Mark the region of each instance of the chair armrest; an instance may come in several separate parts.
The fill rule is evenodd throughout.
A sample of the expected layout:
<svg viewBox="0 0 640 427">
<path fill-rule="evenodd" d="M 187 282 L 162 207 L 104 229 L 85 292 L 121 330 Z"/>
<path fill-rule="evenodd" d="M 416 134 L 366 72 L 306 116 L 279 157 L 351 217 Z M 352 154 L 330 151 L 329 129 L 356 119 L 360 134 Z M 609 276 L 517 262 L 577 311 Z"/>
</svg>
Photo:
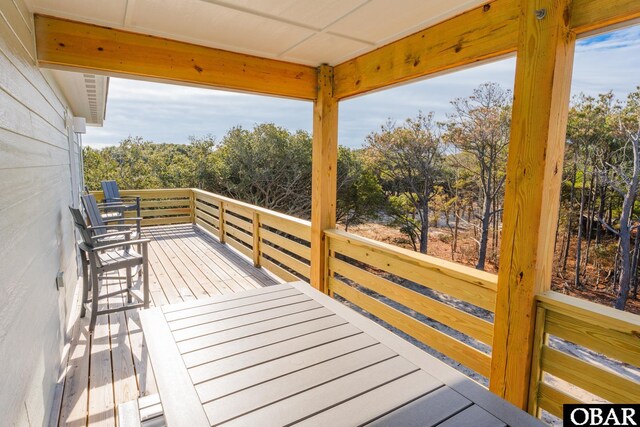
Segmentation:
<svg viewBox="0 0 640 427">
<path fill-rule="evenodd" d="M 120 228 L 124 229 L 128 229 L 132 228 L 132 225 L 124 224 L 115 224 L 117 225 L 112 225 L 92 226 L 88 226 L 87 228 L 88 230 L 107 229 L 120 229 Z"/>
<path fill-rule="evenodd" d="M 97 203 L 98 206 L 123 206 L 123 203 L 121 202 L 105 202 L 101 203 Z"/>
<path fill-rule="evenodd" d="M 137 240 L 129 240 L 111 244 L 95 247 L 88 250 L 92 251 L 92 252 L 108 250 L 109 249 L 113 249 L 125 246 L 130 246 L 139 244 L 143 244 L 145 247 L 150 241 L 150 239 L 139 239 Z"/>
<path fill-rule="evenodd" d="M 116 224 L 114 225 L 91 225 L 87 226 L 87 230 L 100 230 L 112 228 L 131 228 L 131 226 L 126 224 Z"/>
<path fill-rule="evenodd" d="M 107 223 L 111 222 L 128 221 L 140 221 L 144 218 L 140 217 L 125 217 L 121 218 L 117 218 L 103 219 L 103 222 Z"/>
<path fill-rule="evenodd" d="M 113 201 L 107 203 L 120 203 L 125 200 L 138 201 L 142 197 L 134 195 L 132 196 L 128 196 L 117 198 L 110 198 L 109 200 Z M 120 201 L 118 202 L 112 202 L 114 201 Z"/>
<path fill-rule="evenodd" d="M 111 232 L 99 235 L 92 237 L 92 241 L 98 242 L 107 238 L 118 236 L 125 236 L 126 240 L 124 241 L 129 241 L 129 238 L 132 233 L 129 229 L 128 231 L 121 231 Z"/>
</svg>

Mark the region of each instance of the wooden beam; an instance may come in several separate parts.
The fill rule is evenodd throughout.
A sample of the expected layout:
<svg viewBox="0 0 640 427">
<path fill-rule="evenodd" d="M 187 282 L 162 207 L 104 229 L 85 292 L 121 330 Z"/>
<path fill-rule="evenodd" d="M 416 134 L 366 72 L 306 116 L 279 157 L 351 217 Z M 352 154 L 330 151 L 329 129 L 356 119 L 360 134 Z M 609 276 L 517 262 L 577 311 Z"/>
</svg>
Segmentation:
<svg viewBox="0 0 640 427">
<path fill-rule="evenodd" d="M 421 31 L 336 66 L 335 71 L 335 96 L 340 99 L 480 61 L 501 56 L 515 51 L 518 25 L 518 0 L 496 0 Z"/>
<path fill-rule="evenodd" d="M 535 295 L 550 288 L 555 232 L 559 207 L 559 201 L 575 38 L 569 27 L 569 0 L 522 0 L 510 142 L 508 159 L 504 215 L 495 318 L 490 389 L 517 406 L 526 410 L 533 349 L 536 305 Z"/>
<path fill-rule="evenodd" d="M 640 1 L 636 0 L 574 0 L 571 11 L 570 28 L 578 35 L 616 25 L 621 24 L 636 19 L 640 19 Z"/>
<path fill-rule="evenodd" d="M 318 70 L 318 91 L 317 98 L 314 104 L 313 121 L 312 187 L 311 236 L 311 274 L 310 284 L 322 292 L 326 292 L 328 287 L 325 281 L 327 254 L 325 246 L 326 242 L 323 230 L 335 228 L 336 219 L 337 175 L 337 163 L 338 143 L 337 139 L 338 119 L 338 101 L 333 95 L 333 68 L 323 64 Z"/>
<path fill-rule="evenodd" d="M 415 79 L 470 65 L 482 61 L 500 57 L 516 51 L 518 36 L 519 0 L 495 0 L 416 33 L 340 64 L 335 67 L 335 97 L 341 99 Z M 570 6 L 570 28 L 578 35 L 616 25 L 640 18 L 640 2 L 636 0 L 574 0 Z"/>
<path fill-rule="evenodd" d="M 107 75 L 140 77 L 151 80 L 182 83 L 308 100 L 315 100 L 317 79 L 316 70 L 312 67 L 195 45 L 152 36 L 133 33 L 121 30 L 39 15 L 35 15 L 35 23 L 38 64 L 43 67 L 76 70 L 90 70 Z"/>
</svg>

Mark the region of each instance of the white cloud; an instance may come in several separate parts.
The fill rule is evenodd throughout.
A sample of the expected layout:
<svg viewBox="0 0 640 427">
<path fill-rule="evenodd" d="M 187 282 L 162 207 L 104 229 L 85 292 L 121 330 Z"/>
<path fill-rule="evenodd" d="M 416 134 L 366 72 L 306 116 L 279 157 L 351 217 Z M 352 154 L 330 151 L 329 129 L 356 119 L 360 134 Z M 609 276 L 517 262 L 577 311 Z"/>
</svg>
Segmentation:
<svg viewBox="0 0 640 427">
<path fill-rule="evenodd" d="M 239 125 L 249 128 L 257 123 L 272 122 L 292 130 L 299 129 L 312 130 L 312 106 L 310 102 L 298 101 L 197 88 L 120 79 L 111 79 L 105 124 L 103 128 L 89 128 L 85 138 L 86 143 L 95 147 L 113 145 L 130 135 L 158 142 L 186 143 L 190 135 L 200 136 L 211 134 L 221 139 L 232 126 Z M 418 111 L 435 111 L 437 119 L 443 119 L 450 110 L 450 102 L 454 97 L 467 97 L 478 84 L 488 81 L 495 81 L 512 90 L 515 70 L 515 57 L 504 60 L 483 65 L 347 100 L 340 103 L 339 143 L 354 147 L 360 146 L 368 133 L 376 130 L 389 118 L 399 121 L 416 115 Z M 620 98 L 640 84 L 640 27 L 632 27 L 578 42 L 576 49 L 572 93 L 595 94 L 611 90 Z"/>
</svg>

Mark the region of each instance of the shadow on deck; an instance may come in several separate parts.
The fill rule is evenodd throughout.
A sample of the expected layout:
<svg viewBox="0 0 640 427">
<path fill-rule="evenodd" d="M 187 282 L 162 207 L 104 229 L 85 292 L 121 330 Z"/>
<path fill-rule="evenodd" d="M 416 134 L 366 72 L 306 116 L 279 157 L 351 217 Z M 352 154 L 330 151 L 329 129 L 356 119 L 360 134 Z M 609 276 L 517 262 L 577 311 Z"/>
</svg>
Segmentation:
<svg viewBox="0 0 640 427">
<path fill-rule="evenodd" d="M 59 426 L 82 426 L 87 425 L 116 426 L 116 405 L 136 398 L 157 392 L 153 370 L 149 364 L 137 310 L 99 316 L 93 336 L 88 333 L 89 317 L 77 318 L 70 333 L 72 338 L 65 362 L 64 383 L 60 412 Z M 232 293 L 276 284 L 282 281 L 253 266 L 250 261 L 199 228 L 190 224 L 172 226 L 150 227 L 143 229 L 143 236 L 151 239 L 149 254 L 151 299 L 154 306 L 166 305 L 215 295 Z M 103 308 L 121 306 L 124 301 L 121 295 L 105 300 Z M 117 279 L 105 283 L 101 292 L 109 292 L 123 286 Z"/>
</svg>

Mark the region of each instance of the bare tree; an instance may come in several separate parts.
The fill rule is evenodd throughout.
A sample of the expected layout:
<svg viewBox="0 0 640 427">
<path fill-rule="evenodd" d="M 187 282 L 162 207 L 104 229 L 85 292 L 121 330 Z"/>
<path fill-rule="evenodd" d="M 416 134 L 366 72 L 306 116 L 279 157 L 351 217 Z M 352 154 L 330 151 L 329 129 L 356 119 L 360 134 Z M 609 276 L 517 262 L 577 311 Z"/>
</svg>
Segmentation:
<svg viewBox="0 0 640 427">
<path fill-rule="evenodd" d="M 487 251 L 488 238 L 493 216 L 500 212 L 501 206 L 497 199 L 502 199 L 509 136 L 511 105 L 511 93 L 495 83 L 485 83 L 476 88 L 470 97 L 453 100 L 454 113 L 449 116 L 447 140 L 462 153 L 473 158 L 474 162 L 459 162 L 459 167 L 466 168 L 475 176 L 480 195 L 481 212 L 479 216 L 481 233 L 479 241 L 479 253 L 476 268 L 484 270 Z"/>
<path fill-rule="evenodd" d="M 622 211 L 620 217 L 619 244 L 620 266 L 620 273 L 618 281 L 618 293 L 616 299 L 615 308 L 624 310 L 628 297 L 633 273 L 632 268 L 631 237 L 632 228 L 631 224 L 634 205 L 640 183 L 640 86 L 636 91 L 628 95 L 626 105 L 620 109 L 618 121 L 620 136 L 624 144 L 621 150 L 621 155 L 628 161 L 608 165 L 612 172 L 612 179 L 613 187 L 623 196 Z"/>
<path fill-rule="evenodd" d="M 429 223 L 430 203 L 435 193 L 435 185 L 441 173 L 442 163 L 441 159 L 443 146 L 431 113 L 426 115 L 419 113 L 416 118 L 408 119 L 399 127 L 390 121 L 383 125 L 379 132 L 370 134 L 367 138 L 365 149 L 388 197 L 392 201 L 395 208 L 392 212 L 401 228 L 411 239 L 414 248 L 423 253 L 427 253 Z"/>
</svg>

